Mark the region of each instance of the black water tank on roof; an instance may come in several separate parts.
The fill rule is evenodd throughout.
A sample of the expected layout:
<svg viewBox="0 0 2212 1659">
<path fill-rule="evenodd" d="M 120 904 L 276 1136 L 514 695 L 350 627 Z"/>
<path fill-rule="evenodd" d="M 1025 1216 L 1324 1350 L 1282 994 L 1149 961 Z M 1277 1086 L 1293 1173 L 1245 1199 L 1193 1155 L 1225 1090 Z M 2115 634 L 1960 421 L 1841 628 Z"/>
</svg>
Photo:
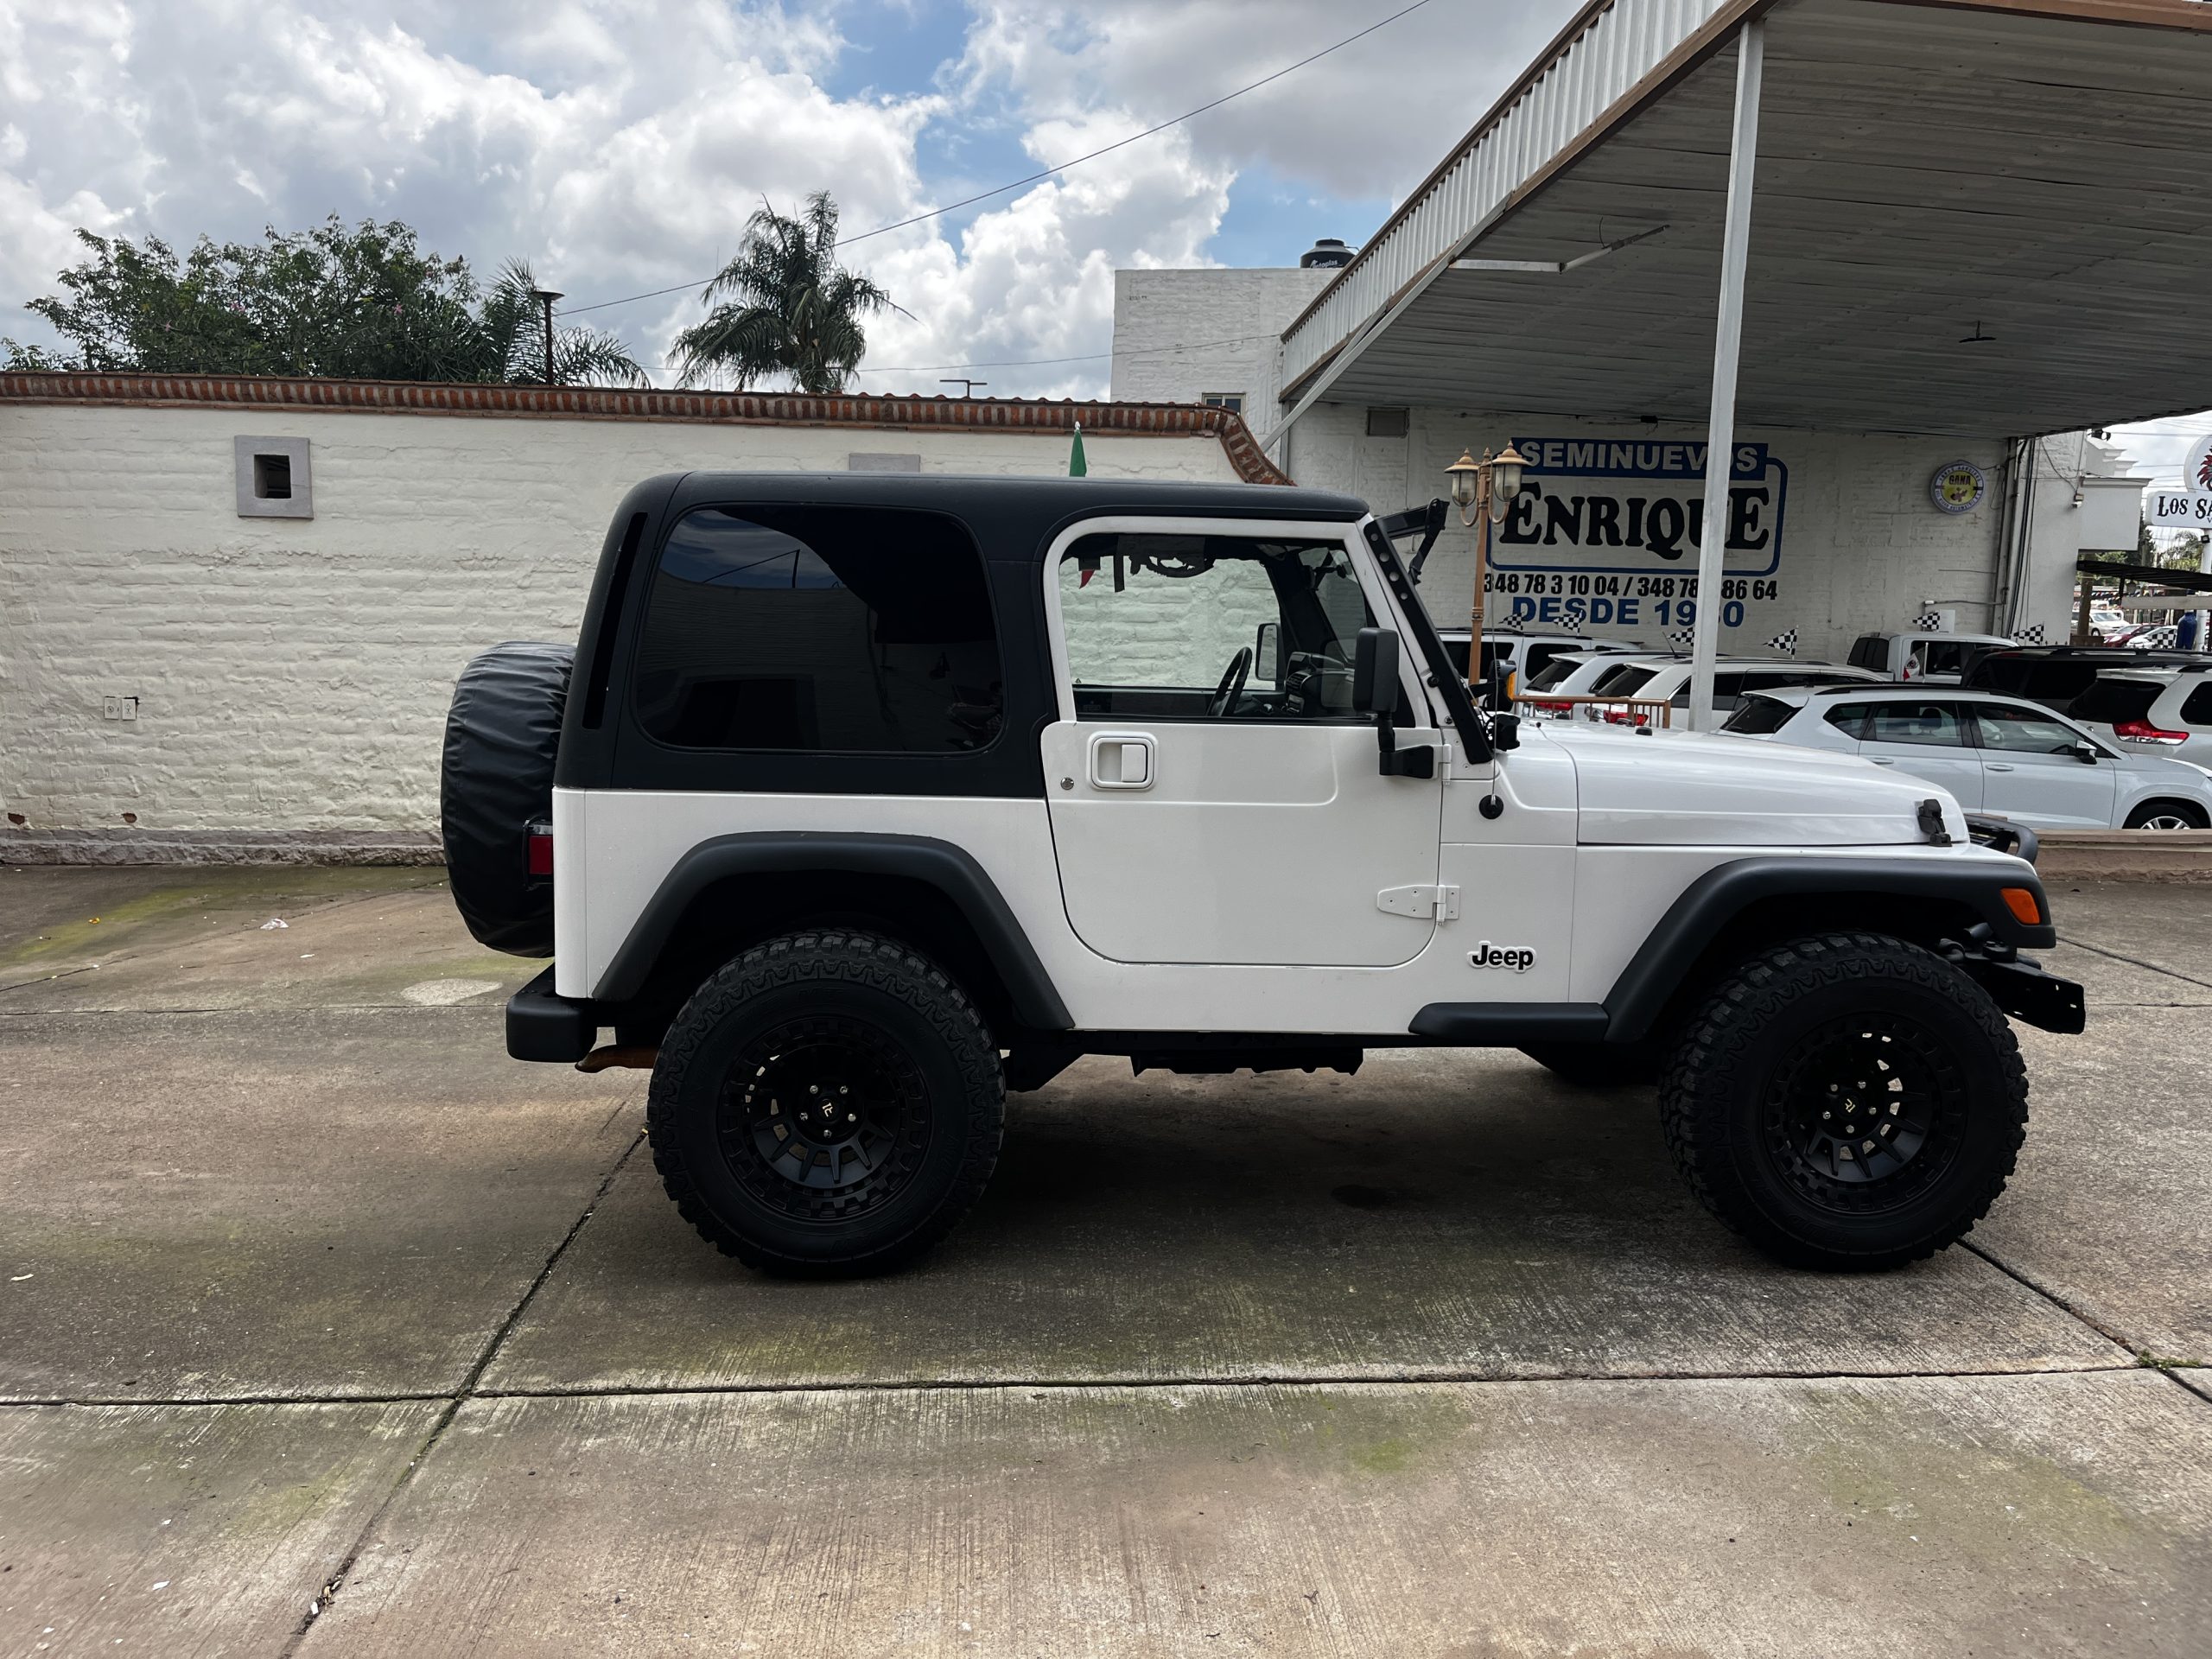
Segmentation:
<svg viewBox="0 0 2212 1659">
<path fill-rule="evenodd" d="M 1313 247 L 1300 257 L 1300 266 L 1304 269 L 1327 268 L 1340 268 L 1349 265 L 1354 257 L 1354 251 L 1342 239 L 1324 238 L 1318 239 Z"/>
</svg>

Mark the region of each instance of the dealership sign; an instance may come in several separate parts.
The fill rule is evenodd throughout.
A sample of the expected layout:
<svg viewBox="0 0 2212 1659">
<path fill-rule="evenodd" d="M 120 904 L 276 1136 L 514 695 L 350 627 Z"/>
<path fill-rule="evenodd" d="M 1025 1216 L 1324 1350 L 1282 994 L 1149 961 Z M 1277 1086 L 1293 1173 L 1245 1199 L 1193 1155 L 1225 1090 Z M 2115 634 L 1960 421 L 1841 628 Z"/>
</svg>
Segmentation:
<svg viewBox="0 0 2212 1659">
<path fill-rule="evenodd" d="M 1599 573 L 1639 575 L 1696 569 L 1703 526 L 1707 446 L 1702 442 L 1515 437 L 1512 443 L 1528 459 L 1522 486 L 1492 543 L 1491 563 L 1497 571 Z M 1726 570 L 1730 576 L 1766 576 L 1779 568 L 1788 470 L 1762 443 L 1742 443 L 1733 447 L 1725 536 Z"/>
<path fill-rule="evenodd" d="M 2155 488 L 2145 493 L 2145 518 L 2149 524 L 2160 527 L 2212 529 L 2212 434 L 2194 442 L 2184 460 L 2182 485 L 2179 489 Z"/>
</svg>

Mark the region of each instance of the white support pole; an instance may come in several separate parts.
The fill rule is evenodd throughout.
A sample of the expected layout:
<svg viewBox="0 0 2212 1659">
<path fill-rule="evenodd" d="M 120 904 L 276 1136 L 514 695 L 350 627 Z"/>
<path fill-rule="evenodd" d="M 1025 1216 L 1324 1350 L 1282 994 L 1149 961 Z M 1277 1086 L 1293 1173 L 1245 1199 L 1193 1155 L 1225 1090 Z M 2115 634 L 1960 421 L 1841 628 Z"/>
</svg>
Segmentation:
<svg viewBox="0 0 2212 1659">
<path fill-rule="evenodd" d="M 1738 71 L 1707 437 L 1707 454 L 1694 639 L 1688 724 L 1695 731 L 1713 728 L 1713 683 L 1723 601 L 1722 591 L 1747 250 L 1754 185 L 1763 63 L 1763 22 L 1755 19 L 1745 24 L 1739 35 Z"/>
</svg>

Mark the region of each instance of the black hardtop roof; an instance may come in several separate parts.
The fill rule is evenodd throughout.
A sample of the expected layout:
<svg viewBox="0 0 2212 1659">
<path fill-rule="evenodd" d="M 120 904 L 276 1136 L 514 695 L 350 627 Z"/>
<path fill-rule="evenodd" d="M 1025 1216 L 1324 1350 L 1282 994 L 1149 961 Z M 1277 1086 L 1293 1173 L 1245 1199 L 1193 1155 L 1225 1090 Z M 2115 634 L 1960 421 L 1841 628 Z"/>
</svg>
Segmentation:
<svg viewBox="0 0 2212 1659">
<path fill-rule="evenodd" d="M 1335 523 L 1356 522 L 1370 512 L 1364 501 L 1333 492 L 1264 485 L 1176 482 L 1133 479 L 872 473 L 696 472 L 647 480 L 638 490 L 665 489 L 671 516 L 703 506 L 747 503 L 817 504 L 911 508 L 944 512 L 968 523 L 993 558 L 1041 557 L 1050 531 L 1079 518 L 1124 513 L 1167 517 L 1256 518 Z"/>
</svg>

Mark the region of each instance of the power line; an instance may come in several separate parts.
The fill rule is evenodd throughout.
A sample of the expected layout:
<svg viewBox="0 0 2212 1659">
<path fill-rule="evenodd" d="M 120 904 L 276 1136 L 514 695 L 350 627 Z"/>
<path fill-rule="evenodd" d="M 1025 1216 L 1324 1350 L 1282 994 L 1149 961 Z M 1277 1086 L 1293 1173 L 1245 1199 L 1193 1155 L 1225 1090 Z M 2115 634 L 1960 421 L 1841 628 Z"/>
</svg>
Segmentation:
<svg viewBox="0 0 2212 1659">
<path fill-rule="evenodd" d="M 1224 338 L 1213 340 L 1044 359 L 965 361 L 928 365 L 857 366 L 853 372 L 875 374 L 935 372 L 982 367 L 1041 366 L 1104 360 L 1115 357 L 1142 357 L 1184 353 L 1277 337 L 1269 333 Z M 682 368 L 679 363 L 661 363 L 652 366 L 663 371 Z"/>
<path fill-rule="evenodd" d="M 832 248 L 841 248 L 899 229 L 920 224 L 1052 177 L 1192 119 L 1281 79 L 1373 34 L 1429 3 L 1429 0 L 1416 0 L 1371 25 L 1263 78 L 1176 117 L 1067 162 L 949 204 L 840 239 Z M 575 315 L 703 287 L 715 279 L 711 276 L 624 297 L 564 309 L 557 315 Z"/>
</svg>

